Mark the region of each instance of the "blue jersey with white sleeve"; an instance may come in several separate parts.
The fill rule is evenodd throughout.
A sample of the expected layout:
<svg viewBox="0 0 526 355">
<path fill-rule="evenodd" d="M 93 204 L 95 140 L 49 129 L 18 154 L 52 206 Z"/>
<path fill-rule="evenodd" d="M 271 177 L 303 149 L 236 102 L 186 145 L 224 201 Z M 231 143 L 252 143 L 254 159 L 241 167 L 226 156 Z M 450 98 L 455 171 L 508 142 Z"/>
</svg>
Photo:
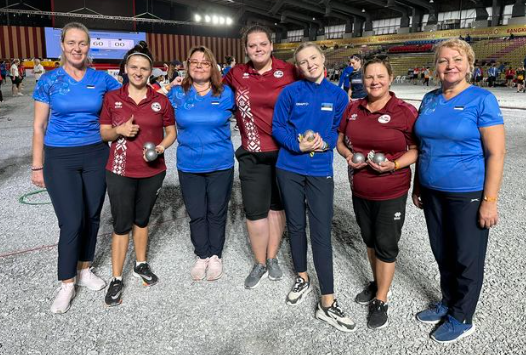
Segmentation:
<svg viewBox="0 0 526 355">
<path fill-rule="evenodd" d="M 119 82 L 105 72 L 88 68 L 83 78 L 77 82 L 61 67 L 42 75 L 35 88 L 33 95 L 34 100 L 47 104 L 50 108 L 50 115 L 44 141 L 45 146 L 60 147 L 68 147 L 83 146 L 97 143 L 102 141 L 100 134 L 99 117 L 102 106 L 104 94 L 109 91 L 117 89 L 121 86 Z"/>
<path fill-rule="evenodd" d="M 342 88 L 342 83 L 344 88 L 349 88 L 350 86 L 350 76 L 353 72 L 354 71 L 354 67 L 350 65 L 346 67 L 342 71 L 339 82 L 338 87 Z"/>
<path fill-rule="evenodd" d="M 174 87 L 167 95 L 175 110 L 177 128 L 178 132 L 177 169 L 188 173 L 204 173 L 228 169 L 234 167 L 234 152 L 231 140 L 230 119 L 235 105 L 233 91 L 225 84 L 222 93 L 218 96 L 213 96 L 211 89 L 205 96 L 200 96 L 192 85 L 187 93 L 179 86 Z"/>
<path fill-rule="evenodd" d="M 479 128 L 503 124 L 503 118 L 496 97 L 490 92 L 476 86 L 471 86 L 447 101 L 442 93 L 441 89 L 434 90 L 425 95 L 419 110 L 419 115 L 415 125 L 415 133 L 419 141 L 420 150 L 418 164 L 418 169 L 420 182 L 425 188 L 448 192 L 471 192 L 483 190 L 485 177 L 485 157 Z"/>
<path fill-rule="evenodd" d="M 326 78 L 319 84 L 304 80 L 299 81 L 285 87 L 279 96 L 274 109 L 272 132 L 273 136 L 280 145 L 279 153 L 276 167 L 288 171 L 310 176 L 333 176 L 333 150 L 336 145 L 338 134 L 338 128 L 344 111 L 348 103 L 348 96 L 342 89 L 331 83 Z M 300 151 L 298 136 L 309 129 L 319 134 L 330 148 L 324 152 L 316 152 L 312 157 L 308 152 L 304 153 Z"/>
</svg>

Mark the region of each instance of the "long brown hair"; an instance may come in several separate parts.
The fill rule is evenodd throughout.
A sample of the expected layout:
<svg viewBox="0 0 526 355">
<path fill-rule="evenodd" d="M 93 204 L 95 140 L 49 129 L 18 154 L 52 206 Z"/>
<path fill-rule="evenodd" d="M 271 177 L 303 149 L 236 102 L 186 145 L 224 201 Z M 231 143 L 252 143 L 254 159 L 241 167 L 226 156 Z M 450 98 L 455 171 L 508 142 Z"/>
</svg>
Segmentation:
<svg viewBox="0 0 526 355">
<path fill-rule="evenodd" d="M 211 75 L 210 79 L 212 92 L 213 96 L 218 96 L 222 93 L 223 89 L 222 78 L 221 74 L 217 66 L 217 62 L 213 53 L 211 50 L 204 46 L 196 46 L 191 49 L 187 61 L 187 72 L 185 77 L 182 83 L 182 87 L 185 92 L 188 92 L 193 84 L 193 80 L 190 76 L 189 72 L 190 64 L 189 62 L 191 57 L 194 53 L 199 52 L 203 53 L 206 60 L 210 61 L 211 65 Z"/>
</svg>

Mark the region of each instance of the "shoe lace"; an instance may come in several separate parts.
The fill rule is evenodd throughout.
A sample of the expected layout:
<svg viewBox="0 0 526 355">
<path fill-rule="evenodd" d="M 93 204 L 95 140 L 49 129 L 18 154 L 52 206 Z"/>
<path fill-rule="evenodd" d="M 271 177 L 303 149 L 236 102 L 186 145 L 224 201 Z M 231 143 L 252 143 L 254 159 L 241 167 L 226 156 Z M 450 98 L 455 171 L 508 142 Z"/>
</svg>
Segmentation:
<svg viewBox="0 0 526 355">
<path fill-rule="evenodd" d="M 295 283 L 293 287 L 293 292 L 297 292 L 300 291 L 300 290 L 306 282 L 303 278 L 299 277 L 297 277 Z"/>
<path fill-rule="evenodd" d="M 438 303 L 433 304 L 434 312 L 437 314 L 441 313 L 442 309 L 446 307 L 440 302 L 436 302 Z"/>
<path fill-rule="evenodd" d="M 255 265 L 250 274 L 251 277 L 256 277 L 259 273 L 260 275 L 261 271 L 265 268 L 265 266 L 261 264 L 256 264 L 258 265 Z"/>
<path fill-rule="evenodd" d="M 343 310 L 339 304 L 338 304 L 336 300 L 334 300 L 333 305 L 332 303 L 331 309 L 341 317 L 344 317 L 345 315 Z"/>
<path fill-rule="evenodd" d="M 137 269 L 141 274 L 144 274 L 150 276 L 152 273 L 149 267 L 149 264 L 147 263 L 143 263 L 138 266 Z"/>
</svg>

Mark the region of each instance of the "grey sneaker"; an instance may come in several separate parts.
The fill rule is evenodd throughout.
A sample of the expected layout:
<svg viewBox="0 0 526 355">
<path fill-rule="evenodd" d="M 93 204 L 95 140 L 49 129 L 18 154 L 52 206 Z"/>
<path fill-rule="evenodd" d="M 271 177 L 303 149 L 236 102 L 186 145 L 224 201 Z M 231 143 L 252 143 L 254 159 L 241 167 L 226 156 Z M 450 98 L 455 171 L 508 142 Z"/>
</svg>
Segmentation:
<svg viewBox="0 0 526 355">
<path fill-rule="evenodd" d="M 268 275 L 269 279 L 273 281 L 281 280 L 283 276 L 283 273 L 279 265 L 277 258 L 273 258 L 271 259 L 267 259 L 267 263 Z"/>
<path fill-rule="evenodd" d="M 338 304 L 336 300 L 334 300 L 333 304 L 327 308 L 323 307 L 319 301 L 316 312 L 315 317 L 325 322 L 339 330 L 345 332 L 352 332 L 356 330 L 356 325 L 350 318 L 346 316 L 342 309 Z"/>
<path fill-rule="evenodd" d="M 254 266 L 247 278 L 245 280 L 245 288 L 249 289 L 253 289 L 259 285 L 260 280 L 268 275 L 268 271 L 266 266 L 258 263 L 254 265 Z"/>
<path fill-rule="evenodd" d="M 312 288 L 309 281 L 305 281 L 302 277 L 298 276 L 296 279 L 295 283 L 290 291 L 287 296 L 286 303 L 289 305 L 297 305 L 301 303 L 305 298 L 312 290 Z"/>
</svg>

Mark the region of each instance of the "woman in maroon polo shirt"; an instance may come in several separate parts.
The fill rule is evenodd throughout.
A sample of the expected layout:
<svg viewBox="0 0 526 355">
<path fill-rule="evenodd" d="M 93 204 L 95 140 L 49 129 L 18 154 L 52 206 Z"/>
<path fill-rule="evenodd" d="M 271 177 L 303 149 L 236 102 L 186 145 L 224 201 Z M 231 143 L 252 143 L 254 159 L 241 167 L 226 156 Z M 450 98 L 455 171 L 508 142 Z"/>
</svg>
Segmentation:
<svg viewBox="0 0 526 355">
<path fill-rule="evenodd" d="M 387 311 L 388 294 L 394 274 L 399 241 L 405 217 L 407 194 L 411 180 L 411 172 L 409 166 L 417 160 L 418 153 L 414 139 L 413 128 L 418 113 L 414 107 L 397 98 L 389 89 L 393 79 L 392 69 L 388 60 L 375 58 L 364 65 L 364 85 L 368 97 L 349 104 L 342 118 L 337 146 L 338 151 L 346 160 L 349 166 L 349 176 L 353 197 L 353 206 L 362 237 L 367 247 L 367 252 L 374 280 L 354 299 L 361 304 L 370 304 L 368 322 L 368 327 L 374 329 L 385 327 L 388 323 Z M 386 159 L 382 162 L 373 160 L 373 154 L 382 153 Z M 358 163 L 358 152 L 364 155 L 366 160 Z"/>
<path fill-rule="evenodd" d="M 245 51 L 250 60 L 247 64 L 239 64 L 232 68 L 224 78 L 224 82 L 231 87 L 235 95 L 237 124 L 241 135 L 242 145 L 235 153 L 239 163 L 239 175 L 250 243 L 255 257 L 255 263 L 245 282 L 245 288 L 251 289 L 257 286 L 262 278 L 268 275 L 270 280 L 279 280 L 283 276 L 276 257 L 278 253 L 285 224 L 285 215 L 278 189 L 275 169 L 279 148 L 272 136 L 272 120 L 275 102 L 282 89 L 296 80 L 296 69 L 292 64 L 282 61 L 271 56 L 273 48 L 270 30 L 262 26 L 254 25 L 245 30 L 242 40 L 245 46 Z"/>
<path fill-rule="evenodd" d="M 133 234 L 136 258 L 133 275 L 142 279 L 144 286 L 151 286 L 157 283 L 158 278 L 151 270 L 146 258 L 149 218 L 166 174 L 166 167 L 163 155 L 164 151 L 173 144 L 176 138 L 174 111 L 168 99 L 163 95 L 158 93 L 147 84 L 152 71 L 153 58 L 145 42 L 141 42 L 128 52 L 125 58 L 125 70 L 130 82 L 120 89 L 106 94 L 100 118 L 100 129 L 103 140 L 112 142 L 109 160 L 106 166 L 106 178 L 108 193 L 110 200 L 114 231 L 112 237 L 112 260 L 113 278 L 108 288 L 105 301 L 108 306 L 120 305 L 123 285 L 122 273 L 128 246 L 129 232 Z M 146 161 L 144 145 L 147 141 L 153 143 L 159 156 L 153 161 Z"/>
</svg>

